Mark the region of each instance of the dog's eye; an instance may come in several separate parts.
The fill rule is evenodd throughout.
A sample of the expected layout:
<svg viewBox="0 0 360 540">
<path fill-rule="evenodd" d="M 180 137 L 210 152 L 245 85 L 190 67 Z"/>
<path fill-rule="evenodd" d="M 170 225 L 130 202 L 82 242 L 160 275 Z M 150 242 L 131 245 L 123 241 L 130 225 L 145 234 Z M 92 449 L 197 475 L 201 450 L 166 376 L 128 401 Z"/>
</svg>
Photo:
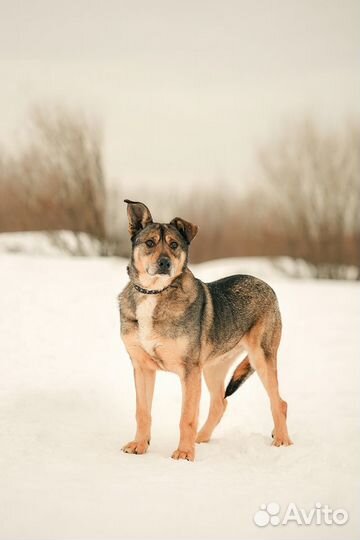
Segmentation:
<svg viewBox="0 0 360 540">
<path fill-rule="evenodd" d="M 170 248 L 174 250 L 178 247 L 178 243 L 174 241 L 170 243 Z"/>
<path fill-rule="evenodd" d="M 154 247 L 155 244 L 154 241 L 149 239 L 150 240 L 148 240 L 145 242 L 147 246 L 148 247 L 150 247 L 148 248 Z"/>
</svg>

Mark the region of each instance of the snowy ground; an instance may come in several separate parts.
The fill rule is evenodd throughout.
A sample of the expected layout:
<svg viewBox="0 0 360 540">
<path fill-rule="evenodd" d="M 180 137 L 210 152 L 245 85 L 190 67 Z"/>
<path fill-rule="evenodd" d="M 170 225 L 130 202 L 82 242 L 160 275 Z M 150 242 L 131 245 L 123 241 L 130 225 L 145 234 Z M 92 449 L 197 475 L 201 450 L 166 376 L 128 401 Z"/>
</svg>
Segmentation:
<svg viewBox="0 0 360 540">
<path fill-rule="evenodd" d="M 193 270 L 200 278 L 208 280 L 237 271 L 258 273 L 269 281 L 278 293 L 284 321 L 284 332 L 280 355 L 280 387 L 289 404 L 289 431 L 296 445 L 289 448 L 270 447 L 271 417 L 266 395 L 255 375 L 229 401 L 228 410 L 211 443 L 197 447 L 197 462 L 176 462 L 168 458 L 177 445 L 180 404 L 180 384 L 174 375 L 161 373 L 158 377 L 153 410 L 153 436 L 150 452 L 142 457 L 120 453 L 120 446 L 132 438 L 134 430 L 134 392 L 131 366 L 120 340 L 116 296 L 126 282 L 125 262 L 113 260 L 33 257 L 20 255 L 0 255 L 0 539 L 7 540 L 158 538 L 305 539 L 359 539 L 360 525 L 359 511 L 360 447 L 359 412 L 359 333 L 360 323 L 359 284 L 345 282 L 289 281 L 271 273 L 268 266 L 242 261 L 208 263 Z M 279 502 L 282 514 L 290 501 L 309 511 L 317 502 L 348 511 L 350 517 L 346 525 L 298 525 L 294 523 L 260 528 L 254 524 L 253 517 L 261 503 Z M 201 418 L 205 417 L 208 398 L 204 387 Z"/>
</svg>

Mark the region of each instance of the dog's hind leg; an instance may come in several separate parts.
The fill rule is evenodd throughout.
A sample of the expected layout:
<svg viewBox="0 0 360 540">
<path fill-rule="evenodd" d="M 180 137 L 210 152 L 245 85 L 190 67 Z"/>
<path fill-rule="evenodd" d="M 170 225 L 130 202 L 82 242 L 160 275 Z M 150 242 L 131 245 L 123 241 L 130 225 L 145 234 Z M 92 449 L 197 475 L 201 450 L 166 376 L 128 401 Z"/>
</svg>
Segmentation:
<svg viewBox="0 0 360 540">
<path fill-rule="evenodd" d="M 207 419 L 205 423 L 199 432 L 196 439 L 196 443 L 208 442 L 210 439 L 213 431 L 221 419 L 226 409 L 227 401 L 225 398 L 225 391 L 224 387 L 225 377 L 233 360 L 232 358 L 230 363 L 224 360 L 214 364 L 205 365 L 203 369 L 204 376 L 210 395 L 210 407 Z"/>
<path fill-rule="evenodd" d="M 268 394 L 270 400 L 272 416 L 274 421 L 273 440 L 273 446 L 287 446 L 293 444 L 288 434 L 286 421 L 287 411 L 287 403 L 280 397 L 278 385 L 276 362 L 276 353 L 272 352 L 271 356 L 266 356 L 263 348 L 260 346 L 253 350 L 249 351 L 249 355 L 251 363 L 255 369 Z"/>
</svg>

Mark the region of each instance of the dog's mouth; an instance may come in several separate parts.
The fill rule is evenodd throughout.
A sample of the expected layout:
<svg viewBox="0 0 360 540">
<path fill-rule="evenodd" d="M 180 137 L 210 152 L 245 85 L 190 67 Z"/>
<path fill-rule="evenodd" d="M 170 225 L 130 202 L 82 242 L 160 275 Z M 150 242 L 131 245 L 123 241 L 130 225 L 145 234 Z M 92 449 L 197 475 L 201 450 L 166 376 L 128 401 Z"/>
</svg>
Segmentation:
<svg viewBox="0 0 360 540">
<path fill-rule="evenodd" d="M 151 267 L 147 269 L 147 273 L 152 277 L 159 276 L 171 276 L 171 268 L 167 269 L 168 268 L 151 268 Z"/>
<path fill-rule="evenodd" d="M 162 268 L 157 271 L 155 275 L 170 275 L 170 269 Z"/>
<path fill-rule="evenodd" d="M 144 274 L 138 276 L 139 282 L 142 287 L 149 289 L 162 289 L 168 286 L 172 281 L 173 277 L 168 273 L 161 273 L 155 268 L 149 267 Z"/>
</svg>

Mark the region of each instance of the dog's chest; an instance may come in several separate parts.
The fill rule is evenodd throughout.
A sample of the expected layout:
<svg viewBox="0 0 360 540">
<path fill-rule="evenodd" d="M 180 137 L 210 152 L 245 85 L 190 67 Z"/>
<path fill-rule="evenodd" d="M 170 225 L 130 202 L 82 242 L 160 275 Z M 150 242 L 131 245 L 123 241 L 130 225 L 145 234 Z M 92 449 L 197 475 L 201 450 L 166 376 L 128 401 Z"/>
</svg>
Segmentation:
<svg viewBox="0 0 360 540">
<path fill-rule="evenodd" d="M 154 334 L 153 321 L 153 317 L 154 313 L 157 303 L 158 299 L 154 296 L 148 296 L 137 306 L 136 311 L 136 318 L 138 322 L 138 338 L 141 345 L 148 354 L 153 355 L 158 341 Z"/>
</svg>

